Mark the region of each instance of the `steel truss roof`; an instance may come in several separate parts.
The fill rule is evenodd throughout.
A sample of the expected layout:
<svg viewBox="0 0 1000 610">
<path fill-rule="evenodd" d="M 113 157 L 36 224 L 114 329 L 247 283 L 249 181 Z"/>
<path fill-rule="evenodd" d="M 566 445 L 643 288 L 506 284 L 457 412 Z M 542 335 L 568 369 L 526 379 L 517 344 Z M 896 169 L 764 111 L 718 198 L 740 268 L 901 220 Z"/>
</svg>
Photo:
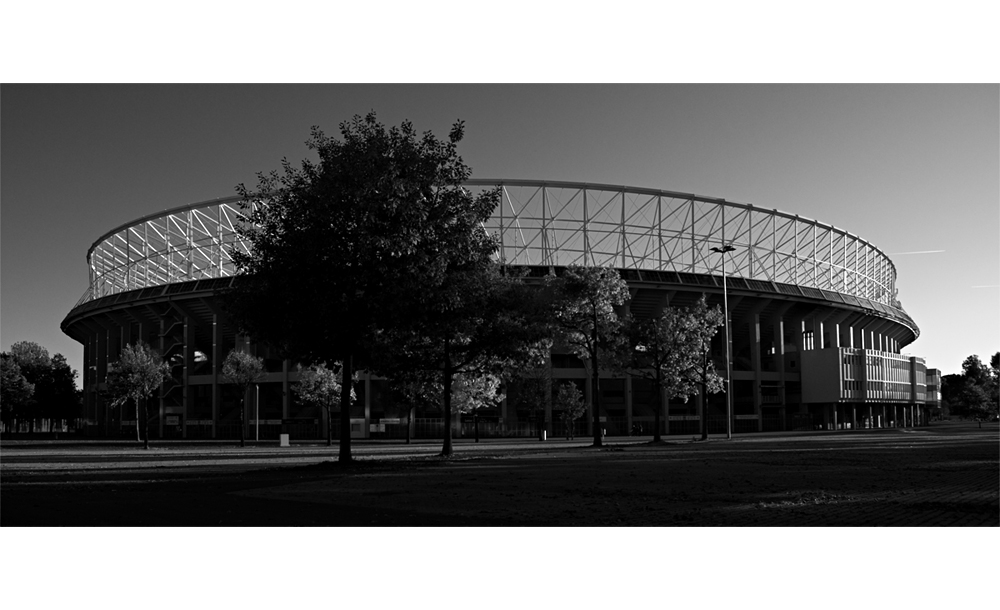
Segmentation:
<svg viewBox="0 0 1000 610">
<path fill-rule="evenodd" d="M 709 249 L 726 243 L 736 248 L 725 261 L 727 276 L 810 288 L 856 297 L 902 310 L 895 296 L 895 267 L 885 254 L 863 239 L 829 225 L 778 211 L 689 194 L 623 186 L 544 181 L 475 179 L 465 184 L 473 192 L 500 186 L 502 202 L 484 226 L 501 239 L 500 259 L 507 264 L 561 266 L 577 264 L 650 271 L 722 275 L 722 259 Z M 249 246 L 235 231 L 244 220 L 236 196 L 192 204 L 145 217 L 112 230 L 94 243 L 87 254 L 90 284 L 76 306 L 110 295 L 155 286 L 236 275 L 230 251 L 248 251 Z"/>
</svg>

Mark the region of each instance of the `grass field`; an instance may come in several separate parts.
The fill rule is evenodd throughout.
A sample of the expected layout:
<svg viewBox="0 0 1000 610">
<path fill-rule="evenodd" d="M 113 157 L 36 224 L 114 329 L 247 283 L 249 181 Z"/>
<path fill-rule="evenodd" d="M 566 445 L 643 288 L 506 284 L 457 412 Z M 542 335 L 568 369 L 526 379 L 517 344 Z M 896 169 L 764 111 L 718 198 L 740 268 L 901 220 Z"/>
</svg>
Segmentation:
<svg viewBox="0 0 1000 610">
<path fill-rule="evenodd" d="M 653 445 L 646 439 L 610 439 L 603 449 L 590 448 L 587 440 L 457 442 L 455 457 L 438 458 L 439 444 L 355 443 L 355 463 L 346 468 L 336 463 L 336 448 L 307 444 L 280 449 L 272 444 L 244 447 L 212 443 L 157 443 L 147 452 L 130 443 L 44 442 L 4 442 L 0 454 L 0 526 L 851 526 L 999 526 L 1000 517 L 1000 435 L 996 424 L 940 423 L 925 428 L 755 435 L 698 442 L 669 436 L 666 443 Z"/>
</svg>

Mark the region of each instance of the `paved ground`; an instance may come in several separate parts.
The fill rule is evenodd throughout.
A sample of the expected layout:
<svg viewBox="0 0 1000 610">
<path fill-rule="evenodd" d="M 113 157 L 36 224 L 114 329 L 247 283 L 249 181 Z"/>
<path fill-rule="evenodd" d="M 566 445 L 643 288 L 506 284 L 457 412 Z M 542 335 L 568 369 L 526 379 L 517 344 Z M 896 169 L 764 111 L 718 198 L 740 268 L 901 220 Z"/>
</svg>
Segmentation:
<svg viewBox="0 0 1000 610">
<path fill-rule="evenodd" d="M 458 442 L 453 459 L 438 459 L 439 443 L 355 443 L 356 464 L 346 469 L 335 463 L 336 449 L 318 445 L 240 447 L 210 443 L 161 443 L 148 452 L 127 443 L 96 443 L 63 441 L 3 442 L 0 446 L 0 526 L 96 525 L 381 526 L 411 525 L 686 526 L 1000 526 L 1000 435 L 996 424 L 940 423 L 927 428 L 757 435 L 699 442 L 672 437 L 659 446 L 633 438 L 611 439 L 602 451 L 581 440 Z"/>
</svg>

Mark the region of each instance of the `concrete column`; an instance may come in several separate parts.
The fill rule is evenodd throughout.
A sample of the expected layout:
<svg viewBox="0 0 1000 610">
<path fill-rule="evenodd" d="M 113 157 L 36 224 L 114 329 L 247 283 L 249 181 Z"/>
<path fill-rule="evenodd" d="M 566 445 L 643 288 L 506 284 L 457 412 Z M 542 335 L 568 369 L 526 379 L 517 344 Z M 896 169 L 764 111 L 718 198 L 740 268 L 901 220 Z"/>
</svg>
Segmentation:
<svg viewBox="0 0 1000 610">
<path fill-rule="evenodd" d="M 805 323 L 805 328 L 807 332 L 811 332 L 812 336 L 812 342 L 810 349 L 816 350 L 817 349 L 822 349 L 823 341 L 822 337 L 823 331 L 823 324 L 814 317 Z"/>
<path fill-rule="evenodd" d="M 803 335 L 806 329 L 805 326 L 805 321 L 799 318 L 789 322 L 793 329 L 792 336 L 792 343 L 795 347 L 797 352 L 801 353 L 804 349 L 804 344 Z M 800 357 L 795 358 L 800 360 Z"/>
<path fill-rule="evenodd" d="M 852 430 L 857 430 L 858 426 L 857 425 L 857 418 L 856 405 L 852 404 L 851 407 L 851 426 Z"/>
<path fill-rule="evenodd" d="M 97 333 L 94 337 L 94 341 L 96 356 L 96 371 L 95 380 L 98 388 L 107 379 L 108 365 L 107 342 L 106 333 Z M 98 412 L 95 408 L 95 419 L 104 424 L 103 428 L 110 431 L 110 426 L 108 401 L 101 397 L 99 393 L 95 393 L 97 397 L 96 407 L 100 410 Z M 103 338 L 101 334 L 105 335 Z"/>
<path fill-rule="evenodd" d="M 194 353 L 194 347 L 193 342 L 194 332 L 193 323 L 189 316 L 184 316 L 182 356 L 183 361 L 182 372 L 182 407 L 181 426 L 182 438 L 186 439 L 187 423 L 191 411 L 190 382 L 190 370 L 193 365 Z"/>
<path fill-rule="evenodd" d="M 624 386 L 626 410 L 626 425 L 629 435 L 633 428 L 632 388 L 632 376 L 627 374 L 626 374 Z"/>
<path fill-rule="evenodd" d="M 282 419 L 289 419 L 290 401 L 290 360 L 284 358 L 282 365 Z"/>
<path fill-rule="evenodd" d="M 544 412 L 545 426 L 547 437 L 552 437 L 554 432 L 553 426 L 552 395 L 553 391 L 552 386 L 553 380 L 550 365 L 548 377 L 546 377 L 547 381 L 546 401 L 545 402 Z"/>
<path fill-rule="evenodd" d="M 762 432 L 761 393 L 761 379 L 762 375 L 761 354 L 761 339 L 760 316 L 756 312 L 749 323 L 749 327 L 751 342 L 751 361 L 754 373 L 753 390 L 754 412 L 757 417 L 757 422 L 756 427 L 758 432 Z"/>
<path fill-rule="evenodd" d="M 832 405 L 833 425 L 833 430 L 839 430 L 838 419 L 838 407 L 837 403 Z"/>
<path fill-rule="evenodd" d="M 365 371 L 363 381 L 365 390 L 364 413 L 363 438 L 370 438 L 370 430 L 371 418 L 370 414 L 371 408 L 371 373 Z M 461 422 L 460 414 L 455 413 L 458 415 L 458 421 Z"/>
<path fill-rule="evenodd" d="M 786 413 L 786 399 L 785 388 L 786 382 L 785 359 L 784 326 L 784 320 L 779 316 L 773 318 L 774 358 L 779 378 L 779 415 L 781 419 L 781 428 L 783 432 L 787 428 Z"/>
<path fill-rule="evenodd" d="M 211 396 L 212 406 L 212 422 L 211 437 L 215 440 L 217 433 L 217 425 L 219 417 L 219 401 L 220 397 L 219 384 L 219 376 L 222 364 L 221 359 L 221 332 L 218 314 L 212 314 L 212 380 Z"/>
</svg>

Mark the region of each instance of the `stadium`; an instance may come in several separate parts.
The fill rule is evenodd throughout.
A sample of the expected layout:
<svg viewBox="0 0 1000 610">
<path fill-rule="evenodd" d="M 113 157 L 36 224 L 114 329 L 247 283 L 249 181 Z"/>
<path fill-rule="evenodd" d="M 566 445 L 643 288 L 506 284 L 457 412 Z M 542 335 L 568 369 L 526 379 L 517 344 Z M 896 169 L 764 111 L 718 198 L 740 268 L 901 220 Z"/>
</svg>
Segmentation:
<svg viewBox="0 0 1000 610">
<path fill-rule="evenodd" d="M 897 300 L 894 264 L 882 251 L 862 238 L 816 220 L 727 200 L 646 188 L 551 181 L 475 179 L 464 183 L 470 191 L 501 187 L 501 202 L 484 228 L 500 237 L 500 263 L 529 268 L 529 281 L 572 265 L 615 267 L 628 283 L 631 298 L 624 308 L 636 317 L 652 317 L 665 306 L 687 306 L 706 294 L 710 305 L 726 306 L 730 325 L 729 350 L 721 328 L 711 348 L 717 369 L 725 376 L 729 354 L 732 406 L 723 392 L 709 396 L 704 411 L 709 432 L 749 433 L 788 430 L 834 430 L 924 425 L 937 400 L 940 373 L 900 350 L 918 338 L 919 329 Z M 102 394 L 109 364 L 117 360 L 124 345 L 141 340 L 153 346 L 170 363 L 172 376 L 150 402 L 152 435 L 161 438 L 240 438 L 239 391 L 222 376 L 221 363 L 231 349 L 244 349 L 264 358 L 267 374 L 245 403 L 249 438 L 274 439 L 284 432 L 294 439 L 321 439 L 326 431 L 325 412 L 295 399 L 296 365 L 242 336 L 221 307 L 218 292 L 239 281 L 228 251 L 248 249 L 236 230 L 242 221 L 238 196 L 181 206 L 118 226 L 96 240 L 88 252 L 89 287 L 61 324 L 63 331 L 84 346 L 84 430 L 93 435 L 127 435 L 136 428 L 128 412 L 111 410 Z M 439 437 L 444 423 L 433 405 L 411 412 L 385 379 L 362 372 L 351 414 L 352 438 Z M 653 433 L 656 398 L 652 381 L 602 371 L 600 385 L 601 425 L 609 436 Z M 551 404 L 528 406 L 521 382 L 511 382 L 500 406 L 478 417 L 482 435 L 561 435 L 565 432 Z M 546 368 L 535 375 L 551 388 L 568 380 L 579 385 L 589 406 L 593 392 L 583 361 L 555 349 Z M 661 433 L 694 434 L 701 426 L 698 399 L 667 402 Z M 457 434 L 470 434 L 470 423 L 457 416 L 452 423 Z M 575 434 L 591 434 L 589 415 L 576 422 Z"/>
</svg>

